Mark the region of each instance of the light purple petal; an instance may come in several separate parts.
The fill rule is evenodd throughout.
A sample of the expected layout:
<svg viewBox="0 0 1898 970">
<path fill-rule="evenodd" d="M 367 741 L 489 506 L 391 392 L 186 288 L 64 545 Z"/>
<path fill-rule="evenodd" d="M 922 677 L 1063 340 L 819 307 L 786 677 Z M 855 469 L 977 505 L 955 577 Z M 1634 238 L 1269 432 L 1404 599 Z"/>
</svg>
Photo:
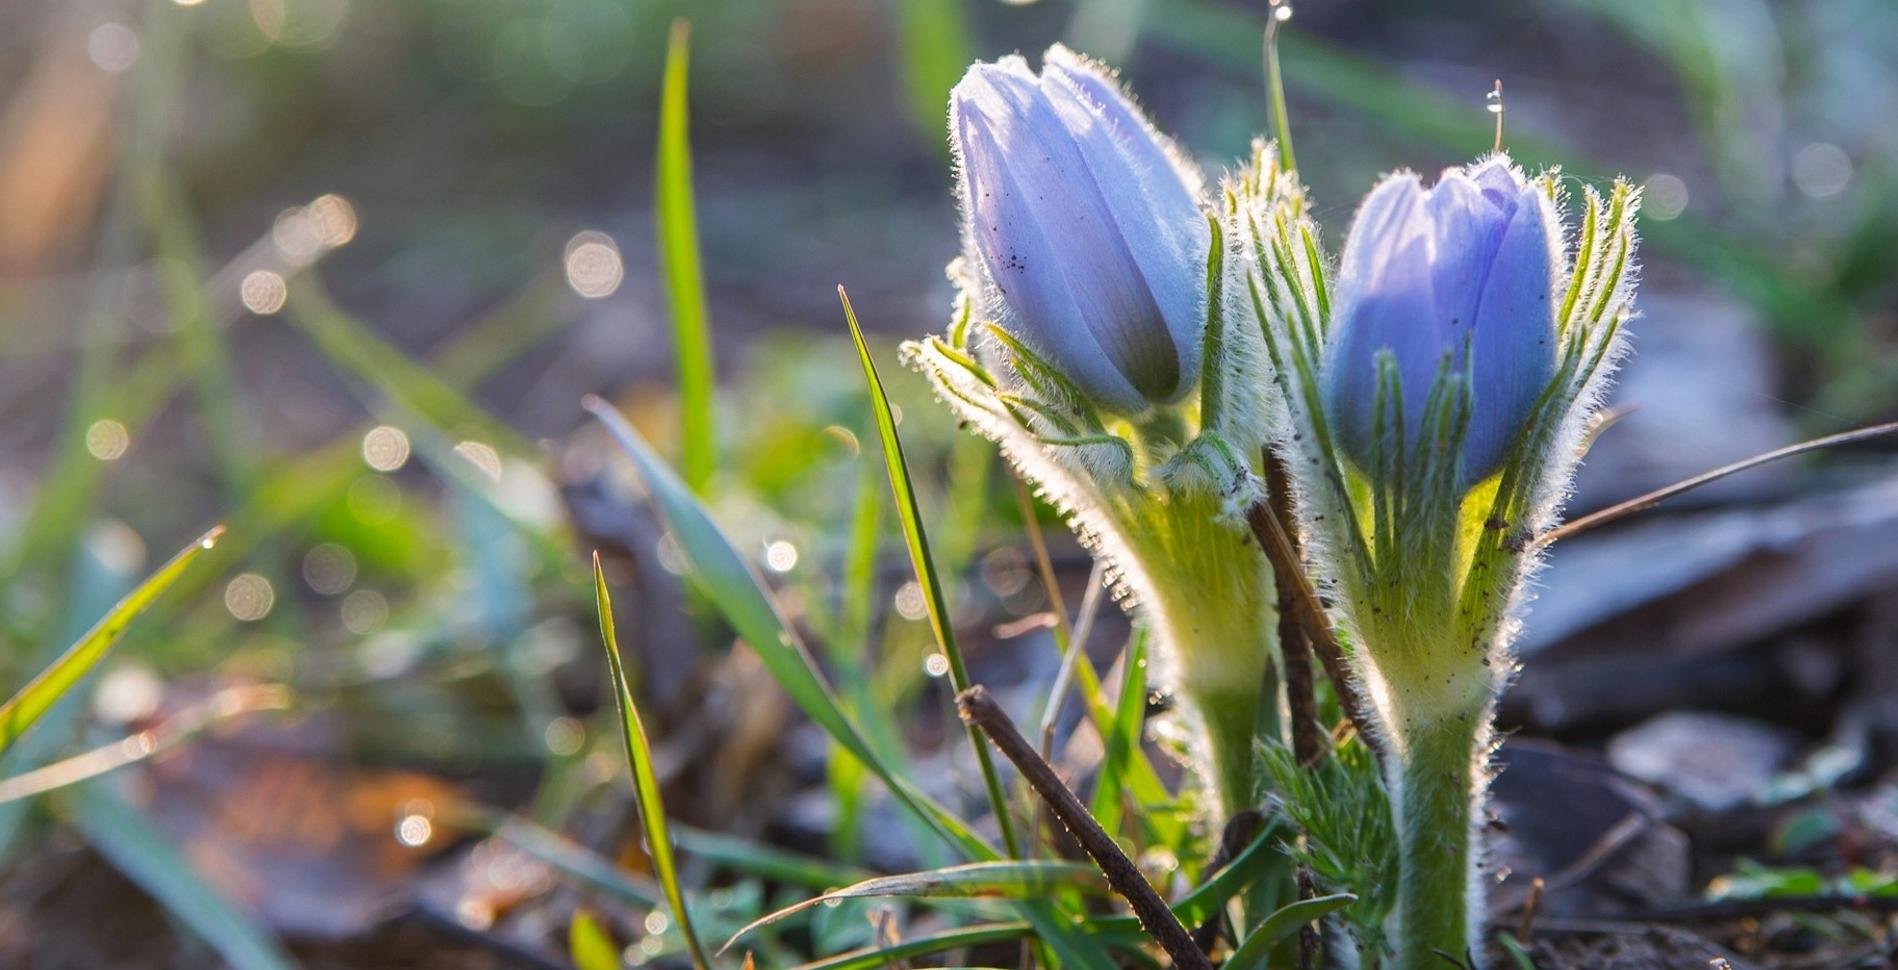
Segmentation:
<svg viewBox="0 0 1898 970">
<path fill-rule="evenodd" d="M 1193 193 L 1146 122 L 1102 70 L 1058 46 L 1049 52 L 1040 88 L 1073 137 L 1147 289 L 1159 309 L 1176 351 L 1175 372 L 1188 377 L 1177 382 L 1175 397 L 1189 389 L 1197 372 L 1205 320 L 1204 271 L 1210 234 Z"/>
<path fill-rule="evenodd" d="M 1550 238 L 1557 220 L 1551 202 L 1538 186 L 1521 188 L 1514 215 L 1504 231 L 1478 303 L 1475 322 L 1472 370 L 1475 401 L 1464 449 L 1466 474 L 1475 480 L 1486 476 L 1504 457 L 1534 403 L 1555 372 L 1555 308 L 1553 304 L 1554 254 Z"/>
<path fill-rule="evenodd" d="M 1464 484 L 1488 477 L 1502 460 L 1554 370 L 1553 284 L 1557 217 L 1547 196 L 1500 155 L 1463 170 L 1451 170 L 1428 192 L 1410 175 L 1388 176 L 1366 197 L 1347 240 L 1338 290 L 1338 309 L 1326 365 L 1326 403 L 1347 456 L 1368 471 L 1372 453 L 1379 354 L 1390 352 L 1401 383 L 1406 453 L 1418 447 L 1423 411 L 1445 360 L 1472 375 L 1472 411 L 1461 456 Z"/>
<path fill-rule="evenodd" d="M 1414 239 L 1427 236 L 1429 229 L 1428 215 L 1423 208 L 1424 194 L 1418 176 L 1409 172 L 1400 172 L 1386 177 L 1378 183 L 1360 206 L 1349 231 L 1341 261 L 1341 285 L 1370 287 L 1377 285 L 1377 277 L 1397 253 L 1401 251 Z"/>
<path fill-rule="evenodd" d="M 1169 158 L 1168 149 L 1103 69 L 1058 47 L 1039 78 L 1018 57 L 971 68 L 951 96 L 951 130 L 963 168 L 960 182 L 969 252 L 1001 304 L 994 308 L 1001 323 L 1108 409 L 1130 415 L 1181 398 L 1196 383 L 1203 326 L 1206 248 L 1209 237 L 1192 188 Z"/>
<path fill-rule="evenodd" d="M 1138 306 L 1138 297 L 1124 284 L 1085 303 L 1076 297 L 1066 266 L 1075 261 L 1104 270 L 1102 276 L 1124 280 L 1136 271 L 1131 261 L 1100 240 L 1111 225 L 1111 216 L 1088 187 L 1088 176 L 1072 141 L 1041 99 L 1035 80 L 1001 68 L 977 64 L 957 87 L 952 98 L 952 128 L 961 158 L 967 230 L 976 253 L 1001 298 L 1005 312 L 1002 323 L 1039 354 L 1051 360 L 1084 391 L 1116 410 L 1143 410 L 1143 398 L 1093 324 L 1111 313 L 1114 301 Z M 1073 228 L 1091 224 L 1102 228 L 1090 236 Z"/>
</svg>

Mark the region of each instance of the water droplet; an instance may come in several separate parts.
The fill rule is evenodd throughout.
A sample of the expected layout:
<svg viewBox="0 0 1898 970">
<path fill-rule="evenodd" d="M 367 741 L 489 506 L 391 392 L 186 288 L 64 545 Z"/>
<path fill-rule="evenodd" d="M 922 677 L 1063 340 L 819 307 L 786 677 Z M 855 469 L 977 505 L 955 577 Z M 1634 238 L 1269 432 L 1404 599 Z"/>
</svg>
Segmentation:
<svg viewBox="0 0 1898 970">
<path fill-rule="evenodd" d="M 1289 20 L 1293 15 L 1293 7 L 1288 3 L 1274 4 L 1272 15 L 1275 20 L 1282 23 Z"/>
<path fill-rule="evenodd" d="M 1487 93 L 1485 98 L 1487 110 L 1494 114 L 1501 114 L 1504 110 L 1502 91 L 1498 88 Z"/>
</svg>

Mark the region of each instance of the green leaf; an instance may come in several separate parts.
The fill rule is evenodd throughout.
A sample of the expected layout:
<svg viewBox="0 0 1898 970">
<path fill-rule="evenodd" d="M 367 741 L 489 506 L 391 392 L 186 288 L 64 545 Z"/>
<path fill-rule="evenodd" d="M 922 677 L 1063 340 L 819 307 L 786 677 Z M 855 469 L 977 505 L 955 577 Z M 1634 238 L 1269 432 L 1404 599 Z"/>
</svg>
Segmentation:
<svg viewBox="0 0 1898 970">
<path fill-rule="evenodd" d="M 475 825 L 565 874 L 589 885 L 620 901 L 642 908 L 656 908 L 665 901 L 664 889 L 643 877 L 623 870 L 611 860 L 557 833 L 520 816 L 473 806 L 463 806 L 467 815 L 466 823 Z"/>
<path fill-rule="evenodd" d="M 947 659 L 953 687 L 959 694 L 972 685 L 955 636 L 943 584 L 934 562 L 895 423 L 894 414 L 863 337 L 856 315 L 842 286 L 838 292 L 867 383 L 883 449 L 891 488 L 914 571 L 925 595 L 926 609 L 936 638 Z M 965 732 L 975 752 L 989 799 L 1009 857 L 1022 856 L 1007 801 L 986 740 L 973 725 L 965 725 Z"/>
<path fill-rule="evenodd" d="M 1498 932 L 1495 938 L 1498 945 L 1511 959 L 1517 970 L 1537 970 L 1531 956 L 1520 942 L 1507 932 Z"/>
<path fill-rule="evenodd" d="M 1094 866 L 1077 863 L 1042 861 L 1007 861 L 976 863 L 933 870 L 872 878 L 805 900 L 763 916 L 739 930 L 719 949 L 722 954 L 747 933 L 820 905 L 844 899 L 885 896 L 940 898 L 1035 898 L 1066 889 L 1078 889 L 1100 895 L 1112 893 L 1105 880 Z"/>
<path fill-rule="evenodd" d="M 68 789 L 59 800 L 73 823 L 95 850 L 203 939 L 236 970 L 292 970 L 297 964 L 269 933 L 200 876 L 175 846 L 172 837 L 158 829 L 140 812 L 100 783 Z"/>
<path fill-rule="evenodd" d="M 969 926 L 916 937 L 891 945 L 866 948 L 801 965 L 794 970 L 881 970 L 912 957 L 925 956 L 950 950 L 1023 938 L 1032 931 L 1026 922 L 1009 922 Z"/>
<path fill-rule="evenodd" d="M 292 281 L 283 317 L 305 335 L 334 365 L 369 385 L 396 407 L 414 414 L 447 435 L 477 433 L 504 453 L 538 454 L 537 446 L 496 418 L 448 380 L 386 340 L 362 320 L 338 306 L 311 273 Z"/>
<path fill-rule="evenodd" d="M 224 528 L 218 525 L 175 556 L 119 602 L 90 630 L 76 642 L 55 662 L 0 706 L 0 755 L 4 753 L 68 691 L 96 666 L 118 640 L 132 621 L 181 576 L 200 555 L 214 546 Z"/>
<path fill-rule="evenodd" d="M 1090 810 L 1105 831 L 1112 833 L 1118 829 L 1122 813 L 1123 781 L 1133 754 L 1137 749 L 1144 720 L 1146 696 L 1146 634 L 1143 628 L 1131 640 L 1123 667 L 1121 688 Z M 1076 657 L 1077 662 L 1086 663 L 1085 657 Z"/>
<path fill-rule="evenodd" d="M 671 311 L 681 415 L 681 457 L 685 480 L 696 495 L 705 495 L 715 469 L 715 446 L 713 416 L 714 371 L 705 288 L 702 276 L 688 132 L 688 74 L 689 24 L 681 18 L 672 24 L 663 78 L 657 156 L 655 166 L 655 212 L 658 245 Z"/>
<path fill-rule="evenodd" d="M 738 554 L 712 521 L 703 506 L 618 413 L 598 398 L 588 398 L 584 406 L 603 422 L 639 470 L 659 512 L 693 567 L 693 574 L 713 604 L 752 648 L 773 678 L 803 712 L 874 772 L 905 804 L 950 843 L 975 859 L 995 859 L 995 851 L 963 822 L 888 768 L 844 711 L 794 627 L 782 617 L 751 562 Z"/>
<path fill-rule="evenodd" d="M 940 148 L 946 146 L 944 127 L 950 91 L 973 58 L 970 51 L 969 30 L 962 0 L 900 0 L 896 5 L 899 51 L 911 117 L 925 141 Z"/>
<path fill-rule="evenodd" d="M 618 949 L 608 933 L 598 923 L 590 912 L 584 909 L 576 909 L 570 921 L 569 932 L 569 954 L 577 970 L 619 970 L 622 966 Z"/>
<path fill-rule="evenodd" d="M 1281 942 L 1306 924 L 1345 907 L 1356 900 L 1356 896 L 1348 893 L 1339 893 L 1295 902 L 1279 909 L 1266 918 L 1235 950 L 1223 966 L 1228 970 L 1263 970 L 1272 950 Z"/>
<path fill-rule="evenodd" d="M 597 552 L 593 558 L 596 599 L 603 642 L 611 670 L 612 684 L 622 724 L 626 751 L 634 777 L 642 821 L 646 831 L 647 849 L 693 963 L 698 970 L 709 970 L 710 964 L 695 933 L 678 879 L 658 777 L 653 768 L 652 757 L 639 715 L 631 695 L 617 643 L 610 596 Z"/>
<path fill-rule="evenodd" d="M 892 772 L 842 709 L 794 627 L 783 619 L 752 564 L 734 550 L 698 501 L 621 416 L 602 400 L 589 396 L 583 405 L 603 422 L 639 470 L 660 513 L 693 568 L 693 573 L 713 604 L 753 649 L 772 677 L 800 708 L 879 778 L 900 802 L 952 845 L 977 862 L 998 859 L 994 849 L 964 822 L 927 796 L 909 780 Z M 1023 902 L 1024 914 L 1064 959 L 1079 967 L 1100 968 L 1112 967 L 1103 954 L 1070 931 L 1072 925 L 1046 904 Z"/>
<path fill-rule="evenodd" d="M 820 889 L 860 881 L 871 876 L 868 871 L 732 836 L 674 825 L 674 832 L 678 846 L 701 860 L 719 864 L 736 871 L 770 880 Z"/>
</svg>

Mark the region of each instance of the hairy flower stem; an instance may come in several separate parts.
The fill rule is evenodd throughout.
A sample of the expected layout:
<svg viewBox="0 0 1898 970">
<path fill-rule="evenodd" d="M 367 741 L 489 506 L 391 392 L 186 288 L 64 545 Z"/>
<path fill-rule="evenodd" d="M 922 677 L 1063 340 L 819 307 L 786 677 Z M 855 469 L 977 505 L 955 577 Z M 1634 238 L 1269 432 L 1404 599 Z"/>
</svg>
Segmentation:
<svg viewBox="0 0 1898 970">
<path fill-rule="evenodd" d="M 1481 921 L 1477 873 L 1477 821 L 1481 794 L 1479 759 L 1487 745 L 1488 706 L 1480 704 L 1473 709 L 1405 724 L 1397 728 L 1402 749 L 1393 783 L 1401 862 L 1395 933 L 1397 970 L 1440 970 L 1452 966 L 1477 966 L 1476 937 Z"/>
<path fill-rule="evenodd" d="M 1218 496 L 1175 493 L 1161 500 L 1151 493 L 1118 503 L 1113 515 L 1118 542 L 1131 554 L 1119 558 L 1124 574 L 1159 639 L 1198 744 L 1206 779 L 1214 790 L 1222 819 L 1258 806 L 1260 776 L 1256 756 L 1256 738 L 1278 734 L 1274 588 L 1269 566 L 1251 545 L 1251 536 L 1242 526 L 1219 519 Z"/>
</svg>

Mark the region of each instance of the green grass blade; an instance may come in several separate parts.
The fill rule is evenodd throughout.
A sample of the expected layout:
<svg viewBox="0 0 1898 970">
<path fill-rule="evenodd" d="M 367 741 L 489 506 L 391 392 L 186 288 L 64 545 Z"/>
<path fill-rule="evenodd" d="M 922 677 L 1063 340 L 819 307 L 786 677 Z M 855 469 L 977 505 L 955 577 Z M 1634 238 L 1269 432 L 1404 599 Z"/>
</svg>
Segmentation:
<svg viewBox="0 0 1898 970">
<path fill-rule="evenodd" d="M 899 52 L 911 118 L 925 142 L 946 152 L 945 122 L 950 91 L 973 59 L 964 0 L 898 0 L 896 7 Z"/>
<path fill-rule="evenodd" d="M 626 871 L 604 856 L 524 817 L 477 805 L 464 803 L 455 806 L 454 824 L 459 828 L 487 833 L 532 856 L 564 874 L 588 885 L 619 901 L 641 909 L 657 908 L 665 902 L 663 888 L 642 876 Z"/>
<path fill-rule="evenodd" d="M 935 898 L 1039 898 L 1060 890 L 1076 889 L 1103 896 L 1112 892 L 1095 866 L 1077 863 L 1042 861 L 1006 861 L 968 864 L 941 869 L 871 878 L 797 903 L 768 914 L 739 929 L 720 949 L 721 955 L 749 933 L 820 905 L 846 899 L 888 896 Z"/>
<path fill-rule="evenodd" d="M 947 659 L 954 688 L 959 693 L 972 686 L 954 632 L 941 578 L 937 573 L 890 405 L 847 295 L 840 285 L 838 292 L 866 379 L 883 449 L 895 504 L 915 574 L 924 591 L 928 615 L 937 640 Z M 1006 797 L 986 741 L 972 724 L 964 727 L 975 753 L 1008 855 L 1016 857 L 1021 855 Z"/>
<path fill-rule="evenodd" d="M 1146 636 L 1144 630 L 1136 632 L 1129 645 L 1122 674 L 1122 681 L 1111 731 L 1106 740 L 1106 748 L 1090 809 L 1105 830 L 1111 833 L 1116 831 L 1122 816 L 1123 781 L 1127 776 L 1134 753 L 1138 750 L 1146 703 Z"/>
<path fill-rule="evenodd" d="M 451 430 L 478 429 L 480 435 L 505 454 L 537 454 L 537 446 L 502 423 L 445 378 L 384 339 L 361 320 L 337 306 L 313 274 L 305 272 L 291 283 L 283 318 L 310 338 L 319 351 L 339 367 L 368 384 L 395 406 L 412 413 L 449 436 Z"/>
<path fill-rule="evenodd" d="M 1357 897 L 1348 893 L 1339 893 L 1292 903 L 1273 912 L 1237 947 L 1223 966 L 1228 970 L 1264 970 L 1271 952 L 1277 945 L 1306 924 L 1344 907 L 1355 901 Z"/>
<path fill-rule="evenodd" d="M 1019 939 L 1031 933 L 1031 927 L 1024 921 L 975 925 L 915 937 L 893 945 L 866 948 L 801 965 L 793 970 L 882 970 L 909 958 L 929 955 L 955 949 Z"/>
<path fill-rule="evenodd" d="M 577 970 L 621 970 L 622 964 L 618 949 L 609 935 L 588 910 L 576 908 L 570 921 L 569 930 L 569 955 Z"/>
<path fill-rule="evenodd" d="M 293 970 L 297 965 L 279 942 L 215 888 L 203 881 L 174 845 L 172 837 L 156 828 L 146 817 L 107 788 L 94 784 L 66 790 L 60 801 L 73 822 L 92 847 L 218 952 L 236 970 Z"/>
<path fill-rule="evenodd" d="M 96 625 L 77 641 L 56 661 L 0 706 L 0 755 L 4 753 L 68 691 L 93 669 L 119 639 L 131 622 L 183 574 L 198 557 L 213 546 L 224 528 L 218 525 L 180 552 L 115 605 Z"/>
<path fill-rule="evenodd" d="M 902 802 L 949 842 L 974 859 L 994 859 L 997 853 L 962 821 L 888 768 L 842 708 L 794 626 L 782 617 L 752 564 L 735 551 L 696 498 L 617 412 L 598 398 L 588 398 L 584 406 L 603 422 L 638 469 L 661 515 L 691 563 L 693 575 L 716 608 L 751 647 L 777 683 L 801 710 L 876 774 Z"/>
<path fill-rule="evenodd" d="M 657 242 L 671 310 L 681 414 L 681 461 L 685 479 L 695 494 L 705 495 L 715 468 L 713 409 L 714 370 L 692 182 L 692 167 L 688 134 L 688 74 L 689 24 L 682 18 L 672 24 L 663 78 L 655 182 Z"/>
<path fill-rule="evenodd" d="M 871 877 L 870 872 L 855 866 L 845 865 L 732 836 L 674 825 L 674 834 L 678 846 L 701 860 L 721 865 L 731 870 L 779 882 L 821 889 L 858 882 Z"/>
<path fill-rule="evenodd" d="M 610 598 L 598 554 L 594 555 L 596 600 L 603 643 L 611 669 L 612 685 L 622 723 L 626 752 L 634 777 L 642 821 L 646 831 L 648 852 L 696 970 L 709 970 L 710 963 L 697 937 L 680 887 L 658 779 L 653 769 L 652 757 L 636 706 L 633 701 L 620 656 Z"/>
<path fill-rule="evenodd" d="M 998 859 L 997 851 L 959 818 L 928 797 L 909 780 L 892 772 L 841 707 L 793 625 L 784 620 L 752 564 L 734 550 L 698 501 L 621 416 L 602 400 L 589 397 L 583 405 L 604 423 L 638 469 L 660 513 L 691 564 L 694 577 L 716 607 L 751 647 L 775 680 L 801 709 L 877 776 L 903 805 L 951 845 L 976 862 Z M 1105 954 L 1072 931 L 1072 924 L 1045 903 L 1023 902 L 1023 913 L 1064 960 L 1079 968 L 1111 968 Z"/>
<path fill-rule="evenodd" d="M 1523 944 L 1517 941 L 1515 937 L 1506 932 L 1498 932 L 1495 938 L 1497 943 L 1510 958 L 1517 970 L 1537 970 L 1532 957 Z"/>
</svg>

